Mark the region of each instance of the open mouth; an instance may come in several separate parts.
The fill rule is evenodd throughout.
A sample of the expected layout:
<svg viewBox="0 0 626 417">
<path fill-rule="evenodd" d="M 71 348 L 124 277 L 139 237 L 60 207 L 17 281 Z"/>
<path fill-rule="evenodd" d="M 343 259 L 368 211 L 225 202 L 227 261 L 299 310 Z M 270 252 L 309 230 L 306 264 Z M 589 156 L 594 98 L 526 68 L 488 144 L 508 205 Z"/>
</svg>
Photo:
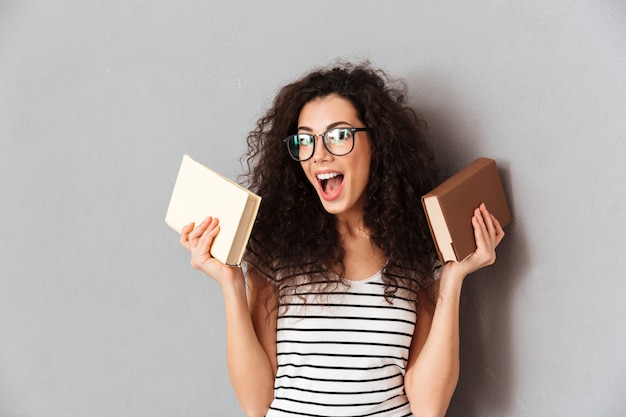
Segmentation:
<svg viewBox="0 0 626 417">
<path fill-rule="evenodd" d="M 343 183 L 344 175 L 336 172 L 319 174 L 318 173 L 317 178 L 320 185 L 320 188 L 325 197 L 331 198 L 337 195 Z"/>
</svg>

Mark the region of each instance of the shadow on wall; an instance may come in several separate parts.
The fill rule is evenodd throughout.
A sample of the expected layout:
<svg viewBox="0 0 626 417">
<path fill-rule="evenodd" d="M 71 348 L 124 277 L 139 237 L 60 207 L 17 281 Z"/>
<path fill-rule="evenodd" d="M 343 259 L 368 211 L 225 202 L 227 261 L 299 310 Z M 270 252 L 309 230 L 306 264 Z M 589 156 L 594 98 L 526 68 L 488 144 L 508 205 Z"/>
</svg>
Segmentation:
<svg viewBox="0 0 626 417">
<path fill-rule="evenodd" d="M 498 166 L 512 211 L 513 222 L 505 229 L 506 237 L 497 250 L 497 260 L 495 264 L 473 274 L 466 279 L 461 300 L 460 322 L 461 330 L 461 372 L 459 382 L 446 417 L 468 417 L 492 415 L 504 415 L 513 398 L 514 377 L 512 373 L 512 360 L 514 353 L 511 330 L 515 324 L 511 322 L 512 310 L 512 295 L 516 285 L 526 272 L 529 260 L 522 229 L 516 222 L 516 213 L 507 160 L 498 160 Z M 447 98 L 445 102 L 429 103 L 427 97 L 437 97 L 432 94 L 420 95 L 420 87 L 431 88 L 426 82 L 429 77 L 421 78 L 418 82 L 409 82 L 409 89 L 415 100 L 411 100 L 414 108 L 428 123 L 428 136 L 432 142 L 437 162 L 442 171 L 442 180 L 475 158 L 481 156 L 493 157 L 481 146 L 480 133 L 475 131 L 476 126 L 463 126 L 463 122 L 455 119 L 454 101 L 450 91 L 443 92 Z"/>
<path fill-rule="evenodd" d="M 467 417 L 493 415 L 506 415 L 514 395 L 514 376 L 512 372 L 512 362 L 515 351 L 512 342 L 512 330 L 515 326 L 511 318 L 511 302 L 516 283 L 521 280 L 529 260 L 523 244 L 524 240 L 519 228 L 513 222 L 506 230 L 507 236 L 498 249 L 498 258 L 496 264 L 469 277 L 466 281 L 461 302 L 460 320 L 461 330 L 461 377 L 448 412 L 447 417 Z"/>
</svg>

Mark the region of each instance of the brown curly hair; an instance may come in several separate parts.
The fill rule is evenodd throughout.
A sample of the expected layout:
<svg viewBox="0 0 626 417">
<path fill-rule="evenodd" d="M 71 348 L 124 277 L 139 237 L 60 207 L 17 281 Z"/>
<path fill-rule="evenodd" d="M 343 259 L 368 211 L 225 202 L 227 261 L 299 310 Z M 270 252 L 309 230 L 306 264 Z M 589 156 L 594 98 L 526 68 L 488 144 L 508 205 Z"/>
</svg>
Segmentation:
<svg viewBox="0 0 626 417">
<path fill-rule="evenodd" d="M 292 292 L 304 281 L 326 283 L 339 281 L 343 271 L 343 253 L 334 216 L 325 211 L 313 187 L 307 179 L 299 163 L 290 158 L 283 139 L 296 132 L 300 110 L 311 100 L 334 94 L 347 99 L 355 106 L 359 118 L 370 130 L 372 156 L 363 221 L 370 234 L 370 240 L 384 252 L 387 262 L 382 275 L 389 295 L 399 288 L 409 289 L 412 294 L 432 281 L 436 254 L 421 204 L 421 196 L 434 187 L 437 173 L 432 151 L 423 134 L 425 124 L 406 103 L 406 87 L 403 81 L 390 79 L 383 70 L 373 68 L 368 62 L 360 64 L 340 63 L 334 66 L 317 69 L 281 89 L 270 107 L 247 138 L 248 150 L 244 157 L 249 171 L 243 176 L 249 187 L 263 198 L 245 257 L 247 265 L 275 282 L 280 296 Z"/>
</svg>

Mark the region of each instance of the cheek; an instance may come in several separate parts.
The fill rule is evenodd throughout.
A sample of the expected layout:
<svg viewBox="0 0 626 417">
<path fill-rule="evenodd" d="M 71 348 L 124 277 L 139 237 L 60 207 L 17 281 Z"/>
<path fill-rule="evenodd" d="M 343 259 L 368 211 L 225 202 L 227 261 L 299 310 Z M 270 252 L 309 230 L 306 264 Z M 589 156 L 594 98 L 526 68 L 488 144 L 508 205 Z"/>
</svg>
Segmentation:
<svg viewBox="0 0 626 417">
<path fill-rule="evenodd" d="M 367 158 L 361 158 L 355 161 L 355 163 L 353 166 L 353 171 L 355 175 L 355 178 L 353 179 L 361 185 L 366 184 L 369 182 L 370 171 L 371 167 L 371 163 L 370 159 L 366 157 Z"/>
<path fill-rule="evenodd" d="M 310 172 L 310 161 L 303 161 L 305 162 L 300 162 L 300 165 L 303 171 L 303 172 L 310 183 L 313 184 L 317 181 L 316 180 Z"/>
<path fill-rule="evenodd" d="M 370 175 L 370 168 L 369 164 L 366 166 L 362 167 L 359 174 L 359 178 L 358 180 L 362 187 L 365 189 L 369 181 Z"/>
</svg>

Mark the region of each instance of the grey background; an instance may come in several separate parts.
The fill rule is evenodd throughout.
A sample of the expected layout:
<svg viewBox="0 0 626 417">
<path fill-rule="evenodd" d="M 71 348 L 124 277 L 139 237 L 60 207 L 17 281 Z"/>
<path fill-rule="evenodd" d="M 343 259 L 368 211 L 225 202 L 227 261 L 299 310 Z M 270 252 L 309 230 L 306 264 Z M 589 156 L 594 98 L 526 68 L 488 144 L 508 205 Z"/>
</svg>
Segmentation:
<svg viewBox="0 0 626 417">
<path fill-rule="evenodd" d="M 623 1 L 371 1 L 157 1 L 0 0 L 0 416 L 50 417 L 117 416 L 241 416 L 225 368 L 223 301 L 217 284 L 188 266 L 188 256 L 163 220 L 181 155 L 187 153 L 236 179 L 245 137 L 280 86 L 312 67 L 340 59 L 369 60 L 408 82 L 411 102 L 428 121 L 438 160 L 452 172 L 479 155 L 498 159 L 515 215 L 494 267 L 468 278 L 462 301 L 462 376 L 448 416 L 614 416 L 626 414 L 626 330 L 626 282 L 624 278 L 626 107 L 626 7 Z"/>
</svg>

